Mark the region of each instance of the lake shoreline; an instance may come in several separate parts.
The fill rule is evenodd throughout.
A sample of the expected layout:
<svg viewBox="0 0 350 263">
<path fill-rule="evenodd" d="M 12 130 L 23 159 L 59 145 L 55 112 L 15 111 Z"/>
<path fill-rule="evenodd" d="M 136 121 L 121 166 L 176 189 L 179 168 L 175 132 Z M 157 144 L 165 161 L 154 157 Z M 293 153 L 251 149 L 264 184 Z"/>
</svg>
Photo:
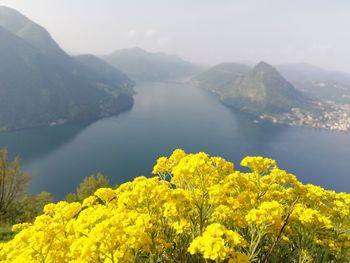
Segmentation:
<svg viewBox="0 0 350 263">
<path fill-rule="evenodd" d="M 63 198 L 66 194 L 73 191 L 85 177 L 100 172 L 109 177 L 112 184 L 120 184 L 140 175 L 151 176 L 151 172 L 157 158 L 169 154 L 178 147 L 189 153 L 206 152 L 212 156 L 221 156 L 237 165 L 243 157 L 249 155 L 270 157 L 277 160 L 279 167 L 297 175 L 303 183 L 310 183 L 338 191 L 345 191 L 350 188 L 347 178 L 348 174 L 348 156 L 350 156 L 350 134 L 309 128 L 290 126 L 258 120 L 252 116 L 233 110 L 222 104 L 210 93 L 188 84 L 150 83 L 137 83 L 134 106 L 129 111 L 119 115 L 101 119 L 87 125 L 67 124 L 51 127 L 35 128 L 0 134 L 0 148 L 7 148 L 11 158 L 20 155 L 23 170 L 31 174 L 32 178 L 29 191 L 34 194 L 44 191 L 52 192 L 57 199 Z"/>
</svg>

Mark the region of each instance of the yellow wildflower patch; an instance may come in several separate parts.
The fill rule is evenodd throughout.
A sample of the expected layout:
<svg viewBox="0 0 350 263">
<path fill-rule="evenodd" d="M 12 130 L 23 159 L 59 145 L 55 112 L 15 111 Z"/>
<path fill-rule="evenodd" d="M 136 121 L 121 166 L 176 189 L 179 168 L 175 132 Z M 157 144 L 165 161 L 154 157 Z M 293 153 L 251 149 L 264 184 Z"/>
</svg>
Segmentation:
<svg viewBox="0 0 350 263">
<path fill-rule="evenodd" d="M 220 157 L 212 157 L 205 153 L 187 154 L 179 148 L 171 156 L 159 158 L 153 169 L 154 178 L 138 177 L 131 182 L 124 183 L 115 189 L 101 188 L 81 203 L 60 202 L 46 206 L 43 214 L 37 217 L 34 222 L 14 226 L 13 230 L 17 233 L 13 239 L 0 245 L 0 262 L 180 262 L 347 262 L 350 257 L 350 195 L 346 193 L 338 193 L 312 185 L 305 185 L 298 181 L 297 177 L 279 168 L 276 161 L 268 158 L 249 156 L 242 160 L 241 165 L 250 169 L 249 173 L 235 170 L 233 164 Z"/>
</svg>

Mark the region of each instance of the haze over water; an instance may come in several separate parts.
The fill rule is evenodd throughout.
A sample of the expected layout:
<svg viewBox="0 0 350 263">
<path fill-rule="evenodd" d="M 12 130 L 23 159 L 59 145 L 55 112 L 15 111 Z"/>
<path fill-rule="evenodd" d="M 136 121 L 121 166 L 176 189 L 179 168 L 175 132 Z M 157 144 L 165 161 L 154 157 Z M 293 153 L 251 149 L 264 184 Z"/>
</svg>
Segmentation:
<svg viewBox="0 0 350 263">
<path fill-rule="evenodd" d="M 239 162 L 245 155 L 260 155 L 276 159 L 280 167 L 298 176 L 303 183 L 311 183 L 339 191 L 349 191 L 350 185 L 348 166 L 348 159 L 350 155 L 350 134 L 317 129 L 290 127 L 261 122 L 257 123 L 249 116 L 235 112 L 221 104 L 215 97 L 200 89 L 184 84 L 144 83 L 136 85 L 135 105 L 131 110 L 118 116 L 100 120 L 87 126 L 81 125 L 68 125 L 53 127 L 23 130 L 17 132 L 0 134 L 0 148 L 7 147 L 11 156 L 21 155 L 23 169 L 32 175 L 30 190 L 34 194 L 44 190 L 52 192 L 56 198 L 61 198 L 66 194 L 74 190 L 84 177 L 100 171 L 108 176 L 113 184 L 120 184 L 140 175 L 150 176 L 155 161 L 161 155 L 169 155 L 175 148 L 181 148 L 188 152 L 204 151 L 212 155 L 221 156 L 235 163 L 236 168 L 240 169 Z"/>
</svg>

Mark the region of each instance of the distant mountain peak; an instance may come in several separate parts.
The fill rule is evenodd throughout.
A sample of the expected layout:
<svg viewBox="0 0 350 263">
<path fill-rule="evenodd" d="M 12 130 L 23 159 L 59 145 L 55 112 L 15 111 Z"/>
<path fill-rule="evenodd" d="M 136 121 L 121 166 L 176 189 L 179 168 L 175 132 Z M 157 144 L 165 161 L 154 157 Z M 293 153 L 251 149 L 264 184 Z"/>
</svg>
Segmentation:
<svg viewBox="0 0 350 263">
<path fill-rule="evenodd" d="M 59 46 L 52 38 L 48 31 L 43 27 L 37 24 L 16 10 L 5 6 L 0 6 L 0 25 L 8 31 L 17 36 L 23 39 L 33 46 L 39 49 L 44 53 L 62 53 L 63 51 Z"/>
<path fill-rule="evenodd" d="M 137 46 L 133 46 L 135 47 L 128 48 L 125 50 L 131 50 L 135 51 L 148 52 L 146 50 Z"/>
<path fill-rule="evenodd" d="M 205 72 L 195 79 L 201 87 L 208 89 L 220 95 L 223 102 L 233 107 L 256 114 L 260 114 L 270 112 L 285 112 L 294 107 L 300 107 L 304 105 L 306 101 L 302 94 L 298 91 L 271 65 L 261 60 L 253 69 L 239 67 L 235 64 L 229 63 L 221 64 L 212 68 Z"/>
<path fill-rule="evenodd" d="M 25 16 L 15 9 L 11 8 L 7 6 L 1 5 L 0 8 L 0 14 L 3 15 L 14 14 L 19 15 L 25 17 Z"/>
<path fill-rule="evenodd" d="M 263 61 L 259 62 L 253 69 L 252 72 L 262 72 L 260 71 L 266 72 L 277 73 L 279 74 L 277 70 L 271 65 Z"/>
<path fill-rule="evenodd" d="M 257 63 L 255 67 L 273 67 L 271 65 L 264 61 L 259 61 L 261 62 Z"/>
<path fill-rule="evenodd" d="M 114 51 L 113 53 L 128 52 L 132 52 L 145 53 L 149 53 L 149 52 L 139 47 L 135 46 L 135 47 L 126 48 Z"/>
<path fill-rule="evenodd" d="M 201 71 L 201 67 L 186 61 L 177 56 L 160 52 L 150 52 L 138 47 L 124 49 L 118 50 L 108 55 L 102 56 L 103 59 L 113 66 L 124 72 L 134 80 L 143 81 L 175 80 L 184 79 Z"/>
<path fill-rule="evenodd" d="M 131 107 L 133 103 L 132 97 L 133 93 L 131 88 L 134 84 L 128 77 L 100 59 L 89 56 L 74 59 L 65 53 L 56 43 L 45 29 L 30 20 L 15 10 L 5 7 L 0 7 L 0 130 L 12 130 L 30 127 L 53 125 L 66 122 L 91 121 L 99 118 L 116 114 Z"/>
<path fill-rule="evenodd" d="M 0 25 L 10 32 L 17 35 L 24 27 L 28 26 L 28 24 L 34 23 L 25 16 L 16 10 L 8 7 L 6 6 L 0 6 Z"/>
<path fill-rule="evenodd" d="M 136 46 L 134 47 L 126 48 L 114 51 L 111 55 L 115 54 L 116 55 L 124 53 L 125 54 L 141 55 L 146 56 L 154 56 L 166 58 L 170 58 L 178 60 L 182 60 L 181 58 L 176 55 L 162 52 L 152 52 Z"/>
<path fill-rule="evenodd" d="M 20 14 L 21 14 L 20 12 L 14 9 L 7 6 L 1 5 L 0 8 L 1 15 L 2 14 L 6 12 L 14 12 Z"/>
</svg>

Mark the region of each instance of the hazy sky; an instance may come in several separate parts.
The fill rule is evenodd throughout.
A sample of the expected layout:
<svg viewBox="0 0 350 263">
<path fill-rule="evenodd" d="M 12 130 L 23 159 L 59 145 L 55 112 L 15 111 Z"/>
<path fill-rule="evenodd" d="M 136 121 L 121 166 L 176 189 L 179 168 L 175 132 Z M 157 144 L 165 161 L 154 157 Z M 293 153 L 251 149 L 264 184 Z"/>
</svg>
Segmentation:
<svg viewBox="0 0 350 263">
<path fill-rule="evenodd" d="M 328 68 L 342 70 L 350 72 L 350 0 L 126 0 L 122 1 L 116 0 L 0 0 L 0 4 L 15 8 L 36 22 L 47 28 L 57 42 L 69 53 L 84 53 L 105 54 L 121 48 L 138 46 L 150 51 L 162 51 L 179 55 L 185 59 L 198 63 L 213 64 L 225 61 L 257 61 L 264 60 L 272 64 L 298 62 L 307 62 Z"/>
</svg>

